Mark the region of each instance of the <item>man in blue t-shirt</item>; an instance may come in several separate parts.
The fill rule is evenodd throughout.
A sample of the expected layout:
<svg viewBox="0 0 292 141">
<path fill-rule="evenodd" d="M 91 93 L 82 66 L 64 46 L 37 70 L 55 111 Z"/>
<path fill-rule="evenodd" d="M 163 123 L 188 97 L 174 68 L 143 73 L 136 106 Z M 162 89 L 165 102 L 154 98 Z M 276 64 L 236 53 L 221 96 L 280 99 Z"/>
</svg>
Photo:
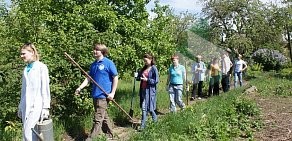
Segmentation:
<svg viewBox="0 0 292 141">
<path fill-rule="evenodd" d="M 104 129 L 106 134 L 108 134 L 112 137 L 114 136 L 110 127 L 110 122 L 107 111 L 108 101 L 113 100 L 117 88 L 118 80 L 118 73 L 115 64 L 109 59 L 105 56 L 108 54 L 108 50 L 106 46 L 103 44 L 95 44 L 93 50 L 93 54 L 96 60 L 91 64 L 89 73 L 90 77 L 92 77 L 103 90 L 102 90 L 97 86 L 94 83 L 92 86 L 92 91 L 91 95 L 93 99 L 93 102 L 95 113 L 93 120 L 93 126 L 91 130 L 91 132 L 87 140 L 90 140 L 95 137 L 101 133 L 102 129 Z M 76 89 L 76 94 L 80 94 L 79 93 L 83 88 L 89 84 L 90 80 L 89 78 L 85 78 L 85 79 L 81 85 Z M 104 89 L 106 93 L 103 92 Z"/>
</svg>

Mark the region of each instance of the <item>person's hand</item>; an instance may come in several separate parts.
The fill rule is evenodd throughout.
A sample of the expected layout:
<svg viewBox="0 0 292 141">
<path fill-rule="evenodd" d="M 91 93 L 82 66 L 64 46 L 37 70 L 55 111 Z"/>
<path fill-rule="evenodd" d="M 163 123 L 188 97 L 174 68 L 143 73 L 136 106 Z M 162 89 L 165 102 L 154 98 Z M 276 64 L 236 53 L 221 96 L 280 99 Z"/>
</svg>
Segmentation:
<svg viewBox="0 0 292 141">
<path fill-rule="evenodd" d="M 169 85 L 166 85 L 165 90 L 168 91 L 169 91 Z"/>
<path fill-rule="evenodd" d="M 18 109 L 17 115 L 21 120 L 22 118 L 22 113 L 20 109 Z"/>
<path fill-rule="evenodd" d="M 108 93 L 107 99 L 111 100 L 110 101 L 114 99 L 114 97 L 115 93 L 110 93 L 109 95 Z"/>
<path fill-rule="evenodd" d="M 41 123 L 44 119 L 49 119 L 49 109 L 47 108 L 43 108 L 41 112 L 41 121 L 40 119 Z"/>
<path fill-rule="evenodd" d="M 75 95 L 79 96 L 80 94 L 81 88 L 77 88 L 75 91 Z"/>
<path fill-rule="evenodd" d="M 145 75 L 142 75 L 141 80 L 146 81 L 148 80 L 146 76 L 145 78 Z"/>
</svg>

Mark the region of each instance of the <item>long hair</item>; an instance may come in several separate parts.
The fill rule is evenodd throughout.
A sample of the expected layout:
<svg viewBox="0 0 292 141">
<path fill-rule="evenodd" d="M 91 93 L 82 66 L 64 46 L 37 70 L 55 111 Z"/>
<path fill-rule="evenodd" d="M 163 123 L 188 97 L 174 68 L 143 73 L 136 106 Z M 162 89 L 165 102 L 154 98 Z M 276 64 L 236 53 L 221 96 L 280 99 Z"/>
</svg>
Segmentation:
<svg viewBox="0 0 292 141">
<path fill-rule="evenodd" d="M 151 66 L 156 64 L 155 61 L 154 57 L 153 56 L 153 55 L 147 53 L 143 55 L 143 58 L 146 58 L 151 60 Z M 147 65 L 144 65 L 141 71 L 144 71 L 147 67 Z"/>
<path fill-rule="evenodd" d="M 25 43 L 22 47 L 21 45 L 20 52 L 23 48 L 24 49 L 34 54 L 33 57 L 33 61 L 39 61 L 40 57 L 36 49 L 36 48 L 33 43 Z"/>
</svg>

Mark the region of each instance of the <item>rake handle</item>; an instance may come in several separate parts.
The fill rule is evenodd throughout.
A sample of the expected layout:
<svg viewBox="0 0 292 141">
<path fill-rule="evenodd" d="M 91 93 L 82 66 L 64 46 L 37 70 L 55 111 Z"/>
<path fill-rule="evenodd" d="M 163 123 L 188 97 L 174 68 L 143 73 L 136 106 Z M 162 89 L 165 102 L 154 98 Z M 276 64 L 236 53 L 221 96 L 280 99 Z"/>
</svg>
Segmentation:
<svg viewBox="0 0 292 141">
<path fill-rule="evenodd" d="M 85 76 L 86 74 L 86 77 L 90 79 L 102 92 L 108 96 L 107 92 L 93 79 L 89 74 L 88 76 L 88 73 L 82 69 L 80 65 L 76 62 L 74 60 L 70 55 L 65 52 L 64 51 L 65 56 L 69 59 L 70 59 L 70 61 L 80 69 L 84 74 Z M 124 113 L 133 121 L 132 117 L 117 103 L 113 98 L 111 101 Z"/>
</svg>

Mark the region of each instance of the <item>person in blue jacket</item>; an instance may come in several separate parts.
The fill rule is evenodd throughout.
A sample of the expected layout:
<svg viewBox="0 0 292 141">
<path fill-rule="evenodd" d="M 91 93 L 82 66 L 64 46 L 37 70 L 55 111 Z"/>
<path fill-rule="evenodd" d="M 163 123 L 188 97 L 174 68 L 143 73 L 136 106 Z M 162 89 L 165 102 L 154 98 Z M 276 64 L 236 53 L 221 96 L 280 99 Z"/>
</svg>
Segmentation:
<svg viewBox="0 0 292 141">
<path fill-rule="evenodd" d="M 156 93 L 157 85 L 159 81 L 159 76 L 157 68 L 155 64 L 154 58 L 153 56 L 149 54 L 145 54 L 143 57 L 144 63 L 145 64 L 143 68 L 139 71 L 137 79 L 139 81 L 141 81 L 140 85 L 140 89 L 139 93 L 140 97 L 140 106 L 142 111 L 141 128 L 142 129 L 146 128 L 147 114 L 150 112 L 152 116 L 152 119 L 155 123 L 157 120 L 157 116 L 154 110 L 156 109 Z"/>
</svg>

